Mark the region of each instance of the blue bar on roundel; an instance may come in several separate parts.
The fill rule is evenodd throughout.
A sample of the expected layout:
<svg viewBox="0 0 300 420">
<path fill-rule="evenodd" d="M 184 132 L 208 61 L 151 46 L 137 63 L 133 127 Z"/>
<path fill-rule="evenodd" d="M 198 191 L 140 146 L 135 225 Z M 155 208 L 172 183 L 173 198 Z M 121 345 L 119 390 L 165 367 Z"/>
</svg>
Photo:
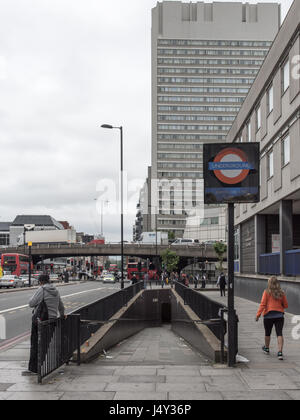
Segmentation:
<svg viewBox="0 0 300 420">
<path fill-rule="evenodd" d="M 209 162 L 209 170 L 213 170 L 211 171 L 218 170 L 250 170 L 254 169 L 252 164 L 248 162 Z"/>
</svg>

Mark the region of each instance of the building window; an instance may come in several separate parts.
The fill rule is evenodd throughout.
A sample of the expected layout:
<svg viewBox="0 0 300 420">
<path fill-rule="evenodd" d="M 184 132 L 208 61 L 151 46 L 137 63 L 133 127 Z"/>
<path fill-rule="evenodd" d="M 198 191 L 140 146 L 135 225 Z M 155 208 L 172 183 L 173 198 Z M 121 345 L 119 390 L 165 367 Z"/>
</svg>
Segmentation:
<svg viewBox="0 0 300 420">
<path fill-rule="evenodd" d="M 256 110 L 256 130 L 258 131 L 261 127 L 261 107 L 260 104 Z"/>
<path fill-rule="evenodd" d="M 273 177 L 274 173 L 274 158 L 273 151 L 268 154 L 268 178 L 269 178 Z"/>
<path fill-rule="evenodd" d="M 287 165 L 290 161 L 290 137 L 288 136 L 283 140 L 282 147 L 282 162 L 283 166 Z"/>
<path fill-rule="evenodd" d="M 219 217 L 214 217 L 212 218 L 211 219 L 211 224 L 214 225 L 218 225 L 219 223 Z"/>
<path fill-rule="evenodd" d="M 269 115 L 273 110 L 274 106 L 274 92 L 273 85 L 268 89 L 267 94 L 267 109 Z"/>
<path fill-rule="evenodd" d="M 284 65 L 283 64 L 282 71 L 282 93 L 284 94 L 289 87 L 290 85 L 290 66 L 289 61 L 288 59 Z"/>
<path fill-rule="evenodd" d="M 8 246 L 9 244 L 9 234 L 3 233 L 5 234 L 0 234 L 0 246 Z"/>
</svg>

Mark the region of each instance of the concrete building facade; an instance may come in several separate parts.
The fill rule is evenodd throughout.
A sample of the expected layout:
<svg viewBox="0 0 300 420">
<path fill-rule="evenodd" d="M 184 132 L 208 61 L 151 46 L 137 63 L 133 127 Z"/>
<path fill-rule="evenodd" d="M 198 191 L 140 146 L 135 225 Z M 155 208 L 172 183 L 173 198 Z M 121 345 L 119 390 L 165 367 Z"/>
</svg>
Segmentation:
<svg viewBox="0 0 300 420">
<path fill-rule="evenodd" d="M 47 215 L 18 215 L 14 220 L 10 226 L 10 241 L 9 245 L 13 247 L 18 245 L 21 237 L 24 236 L 25 228 L 26 225 L 30 225 L 34 226 L 33 230 L 37 231 L 42 230 L 63 230 L 64 228 L 62 224 L 57 221 L 52 217 Z"/>
<path fill-rule="evenodd" d="M 190 3 L 163 1 L 152 10 L 152 149 L 151 188 L 152 212 L 157 209 L 159 230 L 173 231 L 177 237 L 183 237 L 187 216 L 198 216 L 197 211 L 203 209 L 203 178 L 202 145 L 207 142 L 225 142 L 227 135 L 280 27 L 280 5 L 273 3 L 252 5 L 235 2 L 221 3 L 206 3 L 202 2 Z M 155 220 L 154 215 L 151 220 L 151 230 L 154 230 Z M 199 215 L 203 219 L 210 217 L 209 213 Z"/>
<path fill-rule="evenodd" d="M 247 97 L 227 137 L 227 142 L 260 142 L 261 201 L 257 204 L 246 204 L 236 205 L 235 212 L 236 236 L 236 271 L 245 274 L 267 274 L 300 275 L 300 166 L 299 162 L 300 150 L 300 2 L 296 0 L 293 4 Z"/>
<path fill-rule="evenodd" d="M 0 222 L 0 248 L 3 247 L 9 246 L 10 230 L 10 226 L 12 222 Z"/>
</svg>

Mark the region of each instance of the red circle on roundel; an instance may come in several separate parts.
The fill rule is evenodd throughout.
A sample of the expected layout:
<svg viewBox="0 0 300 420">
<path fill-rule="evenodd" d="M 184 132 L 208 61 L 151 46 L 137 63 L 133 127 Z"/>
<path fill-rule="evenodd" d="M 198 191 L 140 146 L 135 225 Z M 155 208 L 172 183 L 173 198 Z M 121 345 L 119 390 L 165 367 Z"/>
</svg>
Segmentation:
<svg viewBox="0 0 300 420">
<path fill-rule="evenodd" d="M 237 184 L 245 180 L 249 173 L 249 169 L 239 169 L 237 170 L 232 170 L 231 173 L 232 176 L 228 176 L 229 172 L 230 171 L 214 170 L 215 176 L 223 183 L 232 185 Z M 221 151 L 214 159 L 214 163 L 222 162 L 226 162 L 226 159 L 230 161 L 239 162 L 247 162 L 247 157 L 245 153 L 241 150 L 236 148 L 229 148 Z"/>
</svg>

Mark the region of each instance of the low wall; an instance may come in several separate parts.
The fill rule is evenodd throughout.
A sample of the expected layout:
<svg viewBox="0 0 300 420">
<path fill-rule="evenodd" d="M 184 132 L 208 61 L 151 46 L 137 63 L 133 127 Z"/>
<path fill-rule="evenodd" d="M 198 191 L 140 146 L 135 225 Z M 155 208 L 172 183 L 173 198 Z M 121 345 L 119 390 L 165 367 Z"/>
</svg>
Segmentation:
<svg viewBox="0 0 300 420">
<path fill-rule="evenodd" d="M 197 349 L 209 359 L 214 362 L 219 363 L 221 362 L 221 343 L 207 326 L 197 321 L 201 321 L 188 305 L 184 305 L 183 299 L 172 289 L 171 301 L 172 303 L 172 330 L 177 334 L 182 337 L 195 348 Z"/>
<path fill-rule="evenodd" d="M 145 328 L 161 326 L 163 322 L 170 322 L 175 333 L 182 337 L 194 347 L 204 354 L 211 360 L 215 362 L 220 362 L 220 342 L 213 334 L 206 325 L 194 321 L 200 321 L 196 314 L 187 306 L 184 303 L 180 296 L 172 289 L 152 289 L 142 291 L 130 301 L 127 307 L 123 307 L 111 320 L 98 329 L 93 335 L 81 348 L 81 358 L 82 362 L 90 362 L 105 350 L 106 351 L 122 341 L 139 332 Z"/>
<path fill-rule="evenodd" d="M 260 303 L 263 293 L 266 290 L 269 277 L 260 276 L 242 275 L 235 275 L 235 296 L 243 298 L 255 302 Z M 285 292 L 289 303 L 289 307 L 288 312 L 296 315 L 300 314 L 300 282 L 295 280 L 296 281 L 290 281 L 285 278 L 278 277 L 280 281 L 282 288 Z"/>
</svg>

